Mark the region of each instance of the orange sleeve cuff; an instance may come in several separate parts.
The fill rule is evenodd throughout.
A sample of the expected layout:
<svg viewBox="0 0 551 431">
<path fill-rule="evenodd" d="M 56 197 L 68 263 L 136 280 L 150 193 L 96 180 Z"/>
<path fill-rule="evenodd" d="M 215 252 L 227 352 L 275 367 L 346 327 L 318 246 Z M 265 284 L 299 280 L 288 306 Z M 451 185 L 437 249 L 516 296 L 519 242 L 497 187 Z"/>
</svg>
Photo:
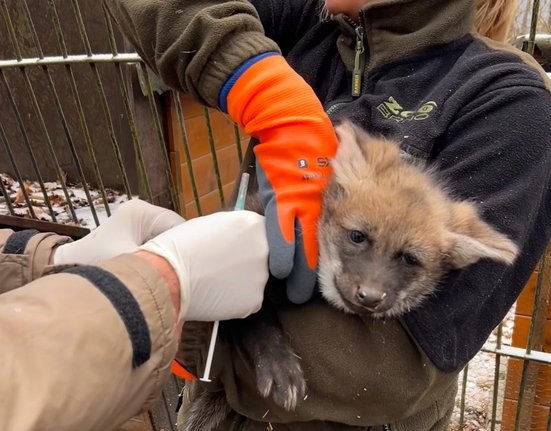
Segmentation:
<svg viewBox="0 0 551 431">
<path fill-rule="evenodd" d="M 173 360 L 171 370 L 174 375 L 188 381 L 193 381 L 197 380 L 197 377 L 195 376 L 186 369 L 179 363 L 175 360 Z"/>
</svg>

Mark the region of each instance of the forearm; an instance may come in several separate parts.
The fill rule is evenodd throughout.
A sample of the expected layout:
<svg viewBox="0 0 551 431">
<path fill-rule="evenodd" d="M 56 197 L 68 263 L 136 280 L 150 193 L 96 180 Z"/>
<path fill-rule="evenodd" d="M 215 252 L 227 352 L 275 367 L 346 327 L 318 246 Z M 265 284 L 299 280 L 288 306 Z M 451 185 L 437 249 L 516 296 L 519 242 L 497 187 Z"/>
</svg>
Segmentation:
<svg viewBox="0 0 551 431">
<path fill-rule="evenodd" d="M 178 315 L 180 307 L 180 288 L 177 275 L 173 268 L 166 259 L 158 255 L 143 250 L 139 250 L 133 254 L 146 261 L 150 264 L 155 267 L 161 277 L 166 284 L 168 288 L 169 297 L 176 313 Z"/>
<path fill-rule="evenodd" d="M 214 107 L 218 105 L 218 96 L 223 85 L 239 66 L 249 59 L 263 53 L 273 51 L 280 52 L 276 43 L 264 36 L 262 25 L 255 9 L 248 1 L 242 0 L 223 1 L 215 0 L 199 0 L 182 2 L 178 0 L 104 0 L 105 4 L 123 32 L 136 48 L 145 61 L 169 87 L 186 92 L 200 102 Z"/>
<path fill-rule="evenodd" d="M 94 267 L 80 266 L 60 273 L 44 277 L 0 296 L 0 344 L 8 347 L 0 350 L 0 359 L 4 365 L 0 373 L 3 394 L 0 398 L 0 429 L 32 430 L 50 428 L 54 423 L 57 430 L 71 430 L 83 423 L 93 430 L 108 430 L 122 423 L 152 403 L 162 388 L 163 381 L 170 371 L 170 365 L 176 349 L 177 332 L 176 311 L 170 297 L 170 289 L 156 267 L 138 256 L 124 255 Z"/>
</svg>

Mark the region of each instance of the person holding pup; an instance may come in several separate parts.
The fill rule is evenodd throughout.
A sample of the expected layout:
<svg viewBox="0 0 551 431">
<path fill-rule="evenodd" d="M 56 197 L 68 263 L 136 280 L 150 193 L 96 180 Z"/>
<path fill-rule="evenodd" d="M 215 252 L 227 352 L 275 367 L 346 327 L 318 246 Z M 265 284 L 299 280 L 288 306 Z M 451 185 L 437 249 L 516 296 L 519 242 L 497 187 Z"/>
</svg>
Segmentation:
<svg viewBox="0 0 551 431">
<path fill-rule="evenodd" d="M 308 384 L 308 396 L 290 413 L 256 393 L 254 375 L 236 348 L 220 343 L 212 373 L 225 391 L 234 413 L 219 429 L 265 430 L 269 423 L 273 429 L 294 431 L 325 430 L 446 430 L 454 405 L 458 373 L 476 353 L 516 299 L 534 269 L 551 235 L 551 84 L 537 63 L 529 56 L 476 32 L 484 26 L 496 39 L 505 37 L 514 1 L 475 0 L 104 0 L 116 21 L 144 59 L 168 86 L 185 92 L 206 105 L 220 108 L 260 142 L 255 148 L 260 195 L 265 205 L 271 273 L 282 282 L 290 304 L 282 304 L 276 313 L 302 363 Z M 323 189 L 337 144 L 330 125 L 346 118 L 370 133 L 399 141 L 403 155 L 414 163 L 435 166 L 457 196 L 477 203 L 484 220 L 514 240 L 521 253 L 512 267 L 485 261 L 449 275 L 435 295 L 399 319 L 384 321 L 344 314 L 322 301 L 314 291 L 317 246 L 315 232 Z M 198 374 L 202 374 L 209 338 L 185 332 L 180 357 Z M 488 17 L 498 17 L 488 28 Z"/>
</svg>

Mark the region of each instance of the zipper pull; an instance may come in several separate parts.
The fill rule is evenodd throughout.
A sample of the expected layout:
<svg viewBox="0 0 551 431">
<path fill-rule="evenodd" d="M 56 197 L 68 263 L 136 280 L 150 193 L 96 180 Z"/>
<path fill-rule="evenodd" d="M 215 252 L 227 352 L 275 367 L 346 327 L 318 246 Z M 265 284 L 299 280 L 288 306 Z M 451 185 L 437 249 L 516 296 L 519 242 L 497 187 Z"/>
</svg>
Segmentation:
<svg viewBox="0 0 551 431">
<path fill-rule="evenodd" d="M 183 387 L 180 393 L 179 392 L 177 403 L 175 412 L 178 413 L 183 404 L 183 399 L 185 387 Z"/>
<path fill-rule="evenodd" d="M 355 58 L 352 80 L 352 96 L 356 97 L 360 96 L 361 90 L 362 77 L 361 62 L 361 55 L 365 52 L 364 43 L 364 34 L 362 26 L 357 26 L 355 30 L 356 35 Z"/>
</svg>

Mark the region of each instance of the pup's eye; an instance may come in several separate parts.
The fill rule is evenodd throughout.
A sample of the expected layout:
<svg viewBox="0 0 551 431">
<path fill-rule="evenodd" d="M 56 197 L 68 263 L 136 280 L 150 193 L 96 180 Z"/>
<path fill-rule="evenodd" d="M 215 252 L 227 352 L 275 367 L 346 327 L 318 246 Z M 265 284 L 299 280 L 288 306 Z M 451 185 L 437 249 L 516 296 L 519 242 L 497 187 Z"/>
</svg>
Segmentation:
<svg viewBox="0 0 551 431">
<path fill-rule="evenodd" d="M 406 264 L 411 266 L 420 265 L 420 262 L 418 258 L 410 253 L 405 252 L 400 254 L 400 259 Z"/>
<path fill-rule="evenodd" d="M 363 243 L 367 239 L 365 235 L 360 231 L 356 230 L 348 231 L 348 235 L 351 242 L 358 244 Z"/>
</svg>

